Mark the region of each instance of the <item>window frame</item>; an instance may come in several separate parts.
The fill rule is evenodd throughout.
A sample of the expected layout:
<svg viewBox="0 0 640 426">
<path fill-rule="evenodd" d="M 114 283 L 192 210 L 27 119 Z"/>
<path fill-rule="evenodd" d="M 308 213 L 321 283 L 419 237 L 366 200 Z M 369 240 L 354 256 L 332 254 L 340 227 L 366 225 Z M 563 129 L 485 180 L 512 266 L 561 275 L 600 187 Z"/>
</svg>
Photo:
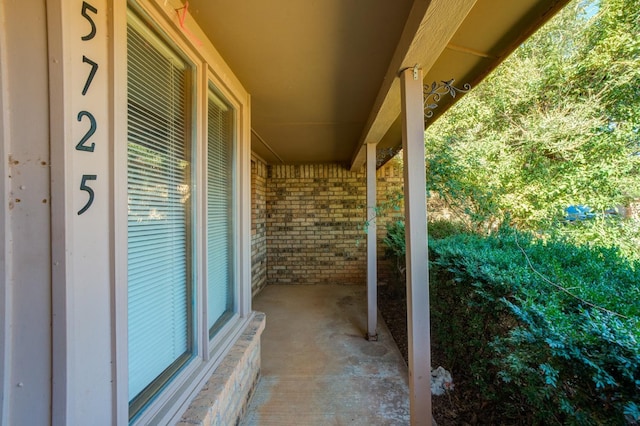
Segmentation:
<svg viewBox="0 0 640 426">
<path fill-rule="evenodd" d="M 127 262 L 127 147 L 115 144 L 113 157 L 115 212 L 115 233 L 114 237 L 116 278 L 114 297 L 116 301 L 114 311 L 115 371 L 116 385 L 114 389 L 115 411 L 118 424 L 174 423 L 179 420 L 191 399 L 203 386 L 251 320 L 250 223 L 250 97 L 215 49 L 200 32 L 194 35 L 182 29 L 172 2 L 128 0 L 124 6 L 114 6 L 114 41 L 112 53 L 115 62 L 114 113 L 114 140 L 127 140 L 127 89 L 127 50 L 126 31 L 128 10 L 132 10 L 168 44 L 193 66 L 192 110 L 190 119 L 193 155 L 193 212 L 193 288 L 192 295 L 194 348 L 191 358 L 133 419 L 129 421 L 128 373 Z M 206 246 L 206 221 L 207 109 L 209 85 L 213 86 L 234 110 L 234 142 L 233 162 L 234 200 L 233 249 L 234 301 L 232 314 L 210 340 L 207 323 Z M 196 27 L 190 20 L 189 29 Z"/>
<path fill-rule="evenodd" d="M 194 293 L 196 286 L 196 273 L 194 268 L 197 263 L 195 243 L 197 237 L 195 221 L 196 215 L 194 197 L 190 198 L 185 204 L 185 239 L 184 243 L 185 257 L 185 279 L 184 283 L 186 316 L 186 337 L 186 351 L 175 359 L 163 372 L 154 379 L 134 398 L 130 398 L 130 421 L 144 411 L 146 406 L 162 391 L 197 354 L 196 321 L 197 298 Z M 190 58 L 178 51 L 175 45 L 164 35 L 146 21 L 143 16 L 130 8 L 127 13 L 127 27 L 131 26 L 144 39 L 157 50 L 169 57 L 174 57 L 184 65 L 185 79 L 185 93 L 183 93 L 185 104 L 184 149 L 185 159 L 189 164 L 185 174 L 188 184 L 192 188 L 196 186 L 195 166 L 196 158 L 195 147 L 198 139 L 194 136 L 196 104 L 197 100 L 194 95 L 197 89 L 196 78 L 197 66 Z M 136 408 L 132 414 L 131 408 Z"/>
<path fill-rule="evenodd" d="M 205 174 L 208 164 L 208 99 L 210 87 L 214 89 L 214 93 L 223 98 L 234 111 L 233 128 L 233 149 L 232 156 L 234 164 L 232 166 L 232 210 L 234 215 L 232 244 L 233 258 L 234 301 L 230 318 L 226 319 L 225 324 L 221 325 L 214 335 L 210 337 L 210 331 L 208 325 L 208 312 L 204 310 L 202 319 L 203 323 L 202 332 L 203 341 L 208 342 L 205 356 L 207 360 L 215 355 L 215 350 L 234 332 L 231 324 L 244 314 L 239 297 L 242 293 L 240 282 L 241 270 L 240 260 L 242 255 L 240 251 L 241 245 L 241 230 L 239 216 L 241 209 L 240 196 L 240 177 L 239 169 L 240 149 L 239 136 L 241 132 L 241 124 L 240 113 L 242 106 L 218 77 L 211 66 L 208 66 L 203 85 L 204 94 L 202 99 L 203 105 L 202 135 L 203 135 L 201 162 L 199 169 L 202 173 L 201 195 L 199 199 L 202 203 L 201 210 L 202 226 L 203 234 L 201 251 L 203 255 L 202 268 L 200 275 L 204 281 L 208 275 L 206 256 L 207 252 L 207 243 L 206 224 L 204 219 L 208 217 L 207 201 L 208 187 L 208 180 Z M 203 293 L 202 300 L 206 306 L 208 293 L 208 286 L 205 281 L 202 286 Z"/>
</svg>

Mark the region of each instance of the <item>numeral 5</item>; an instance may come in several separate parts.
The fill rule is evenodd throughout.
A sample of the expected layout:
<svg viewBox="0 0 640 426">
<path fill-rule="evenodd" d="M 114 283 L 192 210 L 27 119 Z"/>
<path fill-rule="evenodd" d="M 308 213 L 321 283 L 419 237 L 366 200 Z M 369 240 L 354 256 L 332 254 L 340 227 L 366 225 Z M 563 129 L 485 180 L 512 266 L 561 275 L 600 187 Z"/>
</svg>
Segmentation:
<svg viewBox="0 0 640 426">
<path fill-rule="evenodd" d="M 87 11 L 90 11 L 97 15 L 97 9 L 85 1 L 83 1 L 81 15 L 87 19 L 91 25 L 91 29 L 90 33 L 80 38 L 84 41 L 88 41 L 95 37 L 96 33 L 96 25 L 92 18 L 89 16 Z"/>
<path fill-rule="evenodd" d="M 93 203 L 94 199 L 94 193 L 93 189 L 85 184 L 90 180 L 96 180 L 98 175 L 83 175 L 80 186 L 80 190 L 85 191 L 89 194 L 89 198 L 87 202 L 84 207 L 80 209 L 76 214 L 81 215 L 88 210 Z"/>
</svg>

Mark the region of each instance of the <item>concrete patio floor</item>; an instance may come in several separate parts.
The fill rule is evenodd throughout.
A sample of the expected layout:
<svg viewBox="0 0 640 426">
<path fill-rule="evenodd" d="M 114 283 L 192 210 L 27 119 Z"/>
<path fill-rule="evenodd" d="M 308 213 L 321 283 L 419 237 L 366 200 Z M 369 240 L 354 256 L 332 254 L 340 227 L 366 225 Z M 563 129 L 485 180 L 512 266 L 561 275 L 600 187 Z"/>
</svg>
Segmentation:
<svg viewBox="0 0 640 426">
<path fill-rule="evenodd" d="M 379 318 L 379 341 L 371 343 L 364 338 L 366 331 L 366 288 L 362 286 L 330 285 L 272 285 L 266 287 L 253 301 L 254 310 L 266 313 L 266 328 L 262 336 L 262 359 L 261 376 L 242 424 L 246 426 L 291 425 L 301 426 L 326 425 L 409 425 L 408 382 L 406 365 L 384 322 Z"/>
</svg>

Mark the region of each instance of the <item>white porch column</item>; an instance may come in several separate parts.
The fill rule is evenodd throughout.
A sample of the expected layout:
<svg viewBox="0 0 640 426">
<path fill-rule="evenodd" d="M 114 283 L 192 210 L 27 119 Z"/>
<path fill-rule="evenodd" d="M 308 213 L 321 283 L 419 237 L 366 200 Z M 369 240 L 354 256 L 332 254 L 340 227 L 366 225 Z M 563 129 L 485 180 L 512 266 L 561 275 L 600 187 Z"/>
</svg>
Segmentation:
<svg viewBox="0 0 640 426">
<path fill-rule="evenodd" d="M 378 341 L 377 328 L 377 258 L 376 205 L 376 144 L 367 144 L 366 148 L 367 152 L 366 172 L 367 182 L 367 220 L 368 224 L 367 233 L 367 282 L 368 320 L 367 339 L 373 341 Z"/>
<path fill-rule="evenodd" d="M 404 180 L 405 224 L 408 333 L 409 381 L 410 391 L 410 417 L 412 426 L 432 424 L 432 415 L 430 385 L 431 374 L 429 288 L 428 267 L 425 152 L 424 143 L 424 117 L 422 71 L 416 68 L 403 70 L 400 74 L 402 102 Z"/>
</svg>

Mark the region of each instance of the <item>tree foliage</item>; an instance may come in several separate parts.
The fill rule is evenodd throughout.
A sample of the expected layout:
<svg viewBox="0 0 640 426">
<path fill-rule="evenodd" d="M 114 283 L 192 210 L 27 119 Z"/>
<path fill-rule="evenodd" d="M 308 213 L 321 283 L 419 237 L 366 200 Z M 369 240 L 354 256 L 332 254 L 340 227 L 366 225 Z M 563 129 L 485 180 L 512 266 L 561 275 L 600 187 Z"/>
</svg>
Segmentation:
<svg viewBox="0 0 640 426">
<path fill-rule="evenodd" d="M 471 372 L 475 394 L 493 407 L 504 424 L 640 424 L 640 249 L 640 221 L 596 215 L 596 219 L 563 226 L 564 207 L 574 204 L 590 205 L 596 213 L 640 198 L 640 0 L 576 0 L 517 50 L 505 63 L 429 128 L 426 134 L 427 188 L 433 202 L 435 193 L 466 224 L 481 232 L 461 232 L 455 224 L 429 223 L 430 290 L 434 341 L 445 350 L 450 369 Z M 387 254 L 403 265 L 405 251 L 403 222 L 388 226 Z"/>
<path fill-rule="evenodd" d="M 562 216 L 563 208 L 572 204 L 587 204 L 596 210 L 602 211 L 640 196 L 640 0 L 586 0 L 571 4 L 526 42 L 491 75 L 428 129 L 426 135 L 428 191 L 441 195 L 450 206 L 479 227 L 489 227 L 507 218 L 511 223 L 522 228 L 539 229 Z"/>
</svg>

